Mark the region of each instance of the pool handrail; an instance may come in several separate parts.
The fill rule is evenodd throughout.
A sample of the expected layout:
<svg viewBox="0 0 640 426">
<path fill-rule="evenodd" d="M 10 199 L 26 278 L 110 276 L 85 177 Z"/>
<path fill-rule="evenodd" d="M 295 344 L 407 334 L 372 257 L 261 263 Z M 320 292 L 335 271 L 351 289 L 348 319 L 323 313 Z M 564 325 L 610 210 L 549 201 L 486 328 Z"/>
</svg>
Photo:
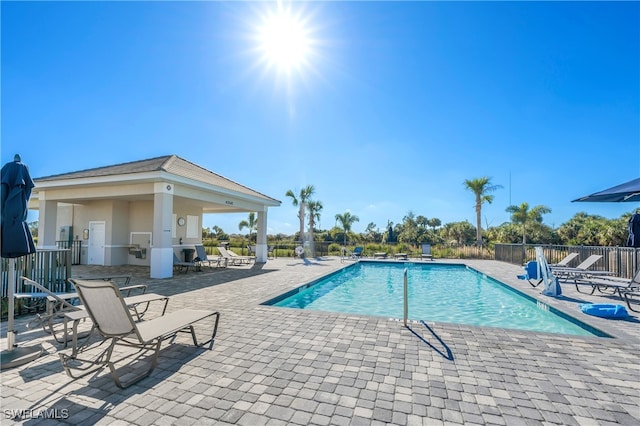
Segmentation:
<svg viewBox="0 0 640 426">
<path fill-rule="evenodd" d="M 403 272 L 404 278 L 404 326 L 407 327 L 408 309 L 408 268 L 405 267 Z"/>
</svg>

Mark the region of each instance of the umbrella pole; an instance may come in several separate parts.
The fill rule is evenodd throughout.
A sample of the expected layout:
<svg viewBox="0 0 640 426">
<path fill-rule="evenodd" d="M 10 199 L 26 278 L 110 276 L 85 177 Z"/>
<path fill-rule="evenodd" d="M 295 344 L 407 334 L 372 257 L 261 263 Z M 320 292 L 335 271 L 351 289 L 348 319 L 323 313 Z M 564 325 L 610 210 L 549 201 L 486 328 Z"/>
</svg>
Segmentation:
<svg viewBox="0 0 640 426">
<path fill-rule="evenodd" d="M 7 351 L 11 352 L 14 348 L 15 344 L 14 315 L 15 313 L 14 311 L 15 299 L 14 295 L 16 278 L 15 265 L 15 258 L 9 258 L 8 285 L 8 311 L 7 334 Z"/>
<path fill-rule="evenodd" d="M 15 343 L 16 332 L 14 329 L 14 308 L 15 300 L 14 293 L 16 281 L 15 258 L 9 258 L 8 285 L 8 310 L 7 333 L 7 349 L 0 354 L 1 358 L 0 363 L 0 370 L 16 367 L 30 362 L 36 359 L 42 354 L 43 350 L 42 345 L 38 345 L 29 347 L 18 347 Z"/>
</svg>

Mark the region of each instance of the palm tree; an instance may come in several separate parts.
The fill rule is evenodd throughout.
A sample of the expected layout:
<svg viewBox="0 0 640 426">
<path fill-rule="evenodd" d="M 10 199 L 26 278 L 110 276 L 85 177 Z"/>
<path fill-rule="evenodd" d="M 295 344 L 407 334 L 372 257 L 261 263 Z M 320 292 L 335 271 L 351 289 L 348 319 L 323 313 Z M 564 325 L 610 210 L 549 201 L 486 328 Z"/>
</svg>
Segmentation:
<svg viewBox="0 0 640 426">
<path fill-rule="evenodd" d="M 309 211 L 309 225 L 310 239 L 312 255 L 315 256 L 314 233 L 315 228 L 316 220 L 320 221 L 320 212 L 323 208 L 322 202 L 318 201 L 309 200 L 307 204 Z"/>
<path fill-rule="evenodd" d="M 248 228 L 249 232 L 249 241 L 251 241 L 251 234 L 253 230 L 257 230 L 257 221 L 255 212 L 250 212 L 248 218 L 248 220 L 242 220 L 239 224 L 239 230 L 242 231 L 245 227 Z"/>
<path fill-rule="evenodd" d="M 300 239 L 302 243 L 304 235 L 305 210 L 306 205 L 315 191 L 314 185 L 309 185 L 302 189 L 301 189 L 298 198 L 292 190 L 288 190 L 284 196 L 291 197 L 293 206 L 299 206 L 298 216 L 300 223 Z"/>
<path fill-rule="evenodd" d="M 476 231 L 476 244 L 482 246 L 481 210 L 482 208 L 482 204 L 486 202 L 491 204 L 495 196 L 487 194 L 503 187 L 500 185 L 495 185 L 491 183 L 491 178 L 487 177 L 482 177 L 464 181 L 464 187 L 475 194 L 475 200 L 476 220 L 477 224 Z"/>
<path fill-rule="evenodd" d="M 528 223 L 533 223 L 542 224 L 542 215 L 552 212 L 550 208 L 543 205 L 539 205 L 529 209 L 529 204 L 523 201 L 519 206 L 513 205 L 507 207 L 506 211 L 510 213 L 513 223 L 520 224 L 522 225 L 522 242 L 523 246 L 526 245 L 526 231 Z"/>
<path fill-rule="evenodd" d="M 309 229 L 313 236 L 314 229 L 315 231 L 316 220 L 319 221 L 320 219 L 320 213 L 323 208 L 323 205 L 321 201 L 316 201 L 310 200 L 307 205 L 309 212 Z"/>
<path fill-rule="evenodd" d="M 352 224 L 359 221 L 359 216 L 353 215 L 348 211 L 343 214 L 336 214 L 335 218 L 338 223 L 339 221 L 341 225 L 344 232 L 344 245 L 346 245 L 346 238 L 347 234 L 351 231 Z"/>
</svg>

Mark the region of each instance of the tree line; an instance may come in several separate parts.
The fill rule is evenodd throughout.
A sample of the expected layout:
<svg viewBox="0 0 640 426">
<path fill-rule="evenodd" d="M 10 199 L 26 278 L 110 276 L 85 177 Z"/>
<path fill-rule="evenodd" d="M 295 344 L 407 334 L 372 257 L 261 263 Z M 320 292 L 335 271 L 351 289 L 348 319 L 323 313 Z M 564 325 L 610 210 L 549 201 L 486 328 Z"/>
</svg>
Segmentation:
<svg viewBox="0 0 640 426">
<path fill-rule="evenodd" d="M 362 233 L 352 232 L 352 225 L 361 219 L 349 211 L 335 214 L 336 226 L 325 230 L 317 228 L 323 208 L 322 202 L 313 198 L 315 194 L 315 186 L 308 185 L 298 191 L 288 190 L 285 194 L 298 209 L 299 231 L 292 235 L 281 234 L 268 236 L 277 240 L 303 241 L 311 243 L 315 241 L 335 242 L 345 244 L 372 243 L 404 243 L 413 244 L 430 243 L 436 245 L 458 246 L 469 245 L 492 245 L 496 243 L 516 243 L 574 245 L 625 246 L 628 233 L 628 222 L 633 212 L 626 213 L 616 220 L 581 212 L 555 229 L 543 223 L 543 216 L 551 212 L 550 208 L 543 205 L 531 206 L 525 202 L 507 207 L 506 211 L 511 214 L 511 221 L 482 229 L 482 205 L 494 202 L 493 192 L 503 187 L 493 183 L 490 177 L 482 177 L 463 181 L 464 187 L 475 195 L 476 226 L 467 221 L 444 223 L 438 218 L 431 218 L 409 211 L 397 224 L 389 220 L 382 228 L 371 221 Z M 239 230 L 248 229 L 248 240 L 255 241 L 256 220 L 255 213 L 250 213 L 248 219 L 239 222 Z M 223 240 L 232 237 L 215 225 L 212 229 L 203 229 L 203 237 Z"/>
</svg>

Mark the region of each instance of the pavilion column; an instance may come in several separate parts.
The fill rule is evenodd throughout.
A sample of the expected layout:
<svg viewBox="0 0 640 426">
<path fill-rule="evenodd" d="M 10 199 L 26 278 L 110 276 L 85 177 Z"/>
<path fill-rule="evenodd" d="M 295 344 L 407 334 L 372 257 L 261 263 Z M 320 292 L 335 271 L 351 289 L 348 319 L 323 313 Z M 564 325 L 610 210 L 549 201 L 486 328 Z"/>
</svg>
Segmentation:
<svg viewBox="0 0 640 426">
<path fill-rule="evenodd" d="M 38 240 L 37 249 L 56 249 L 57 225 L 57 209 L 58 205 L 57 201 L 49 201 L 41 199 L 47 194 L 40 193 L 38 228 Z"/>
<path fill-rule="evenodd" d="M 265 206 L 263 212 L 257 211 L 257 229 L 256 252 L 256 263 L 266 263 L 267 259 L 268 250 L 267 243 L 267 207 Z"/>
<path fill-rule="evenodd" d="M 165 182 L 154 183 L 153 235 L 153 239 L 151 251 L 150 268 L 150 278 L 169 278 L 173 277 L 173 266 L 172 229 L 173 197 L 174 192 L 173 185 Z"/>
</svg>

